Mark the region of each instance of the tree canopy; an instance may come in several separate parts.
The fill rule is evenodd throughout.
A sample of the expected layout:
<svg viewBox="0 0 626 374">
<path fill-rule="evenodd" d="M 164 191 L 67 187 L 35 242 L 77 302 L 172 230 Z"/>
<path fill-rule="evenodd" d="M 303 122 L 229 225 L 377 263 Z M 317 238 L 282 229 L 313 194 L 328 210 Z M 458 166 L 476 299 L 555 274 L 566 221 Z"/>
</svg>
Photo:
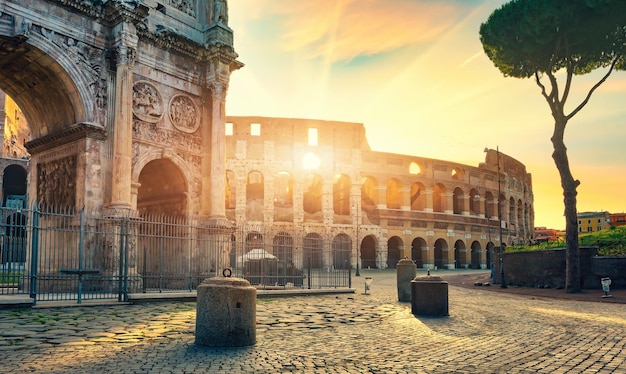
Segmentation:
<svg viewBox="0 0 626 374">
<path fill-rule="evenodd" d="M 580 292 L 579 256 L 576 198 L 579 181 L 572 176 L 563 135 L 568 121 L 586 105 L 595 91 L 615 70 L 626 69 L 626 0 L 513 0 L 494 11 L 480 29 L 480 38 L 485 52 L 497 68 L 506 76 L 521 78 L 534 78 L 550 108 L 554 123 L 554 131 L 551 139 L 554 150 L 552 156 L 560 175 L 564 199 L 566 227 L 566 292 Z M 605 72 L 570 113 L 565 113 L 565 107 L 571 88 L 574 75 L 586 74 L 600 68 L 605 68 Z M 557 74 L 565 71 L 563 88 L 558 85 Z"/>
<path fill-rule="evenodd" d="M 528 78 L 539 72 L 556 72 L 563 68 L 570 69 L 573 74 L 586 74 L 598 68 L 609 66 L 618 58 L 617 69 L 626 69 L 625 59 L 620 58 L 626 51 L 626 1 L 622 0 L 513 0 L 492 13 L 486 23 L 480 26 L 480 38 L 486 54 L 505 76 Z"/>
</svg>

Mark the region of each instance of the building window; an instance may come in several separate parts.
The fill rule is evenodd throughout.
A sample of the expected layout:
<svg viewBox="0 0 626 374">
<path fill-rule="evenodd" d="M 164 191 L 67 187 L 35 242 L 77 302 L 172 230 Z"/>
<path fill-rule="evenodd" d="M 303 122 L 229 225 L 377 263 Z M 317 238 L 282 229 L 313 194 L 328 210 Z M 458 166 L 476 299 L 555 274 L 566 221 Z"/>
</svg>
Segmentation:
<svg viewBox="0 0 626 374">
<path fill-rule="evenodd" d="M 592 232 L 593 230 L 593 229 L 591 226 L 587 228 L 588 233 L 589 232 Z"/>
<path fill-rule="evenodd" d="M 250 135 L 253 136 L 260 136 L 261 134 L 261 124 L 259 123 L 251 123 L 250 131 Z"/>
<path fill-rule="evenodd" d="M 317 146 L 318 144 L 318 129 L 316 128 L 309 128 L 308 131 L 308 145 L 311 146 Z"/>
<path fill-rule="evenodd" d="M 227 122 L 225 125 L 225 135 L 228 136 L 232 136 L 233 134 L 233 123 Z"/>
</svg>

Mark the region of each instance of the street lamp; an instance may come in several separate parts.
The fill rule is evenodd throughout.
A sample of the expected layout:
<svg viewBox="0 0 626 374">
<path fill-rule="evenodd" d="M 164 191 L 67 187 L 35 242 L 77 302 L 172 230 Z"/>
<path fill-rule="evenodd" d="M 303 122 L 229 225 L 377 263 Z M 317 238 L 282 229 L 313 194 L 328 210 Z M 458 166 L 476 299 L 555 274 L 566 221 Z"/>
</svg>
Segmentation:
<svg viewBox="0 0 626 374">
<path fill-rule="evenodd" d="M 356 223 L 356 259 L 357 257 L 355 276 L 360 276 L 360 267 L 359 262 L 360 264 L 359 255 L 360 250 L 359 239 L 359 215 L 358 204 L 356 204 L 352 207 L 355 213 Z"/>
<path fill-rule="evenodd" d="M 501 194 L 501 187 L 500 166 L 500 162 L 499 145 L 496 149 L 497 161 L 497 167 L 498 189 L 498 205 L 497 209 L 499 229 L 499 256 L 500 278 L 500 288 L 507 288 L 505 280 L 503 258 L 503 254 L 504 250 L 502 240 L 503 238 L 502 233 L 502 229 Z M 485 147 L 485 152 L 489 151 Z"/>
</svg>

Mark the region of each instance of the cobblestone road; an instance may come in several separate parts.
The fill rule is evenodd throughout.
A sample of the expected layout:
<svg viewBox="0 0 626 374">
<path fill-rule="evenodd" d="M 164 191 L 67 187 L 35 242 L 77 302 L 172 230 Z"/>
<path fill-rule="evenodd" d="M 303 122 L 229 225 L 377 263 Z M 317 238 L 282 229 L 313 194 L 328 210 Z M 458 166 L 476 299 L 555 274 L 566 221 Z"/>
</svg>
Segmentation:
<svg viewBox="0 0 626 374">
<path fill-rule="evenodd" d="M 219 349 L 194 346 L 195 318 L 195 303 L 168 302 L 154 304 L 0 310 L 0 372 L 67 373 L 188 373 L 197 372 L 260 373 L 298 372 L 303 373 L 626 373 L 626 305 L 545 299 L 449 287 L 450 316 L 441 318 L 417 318 L 411 314 L 410 303 L 398 303 L 394 272 L 364 272 L 361 278 L 355 278 L 355 284 L 367 276 L 373 277 L 372 295 L 363 295 L 361 290 L 354 294 L 263 299 L 257 300 L 257 344 L 251 347 Z"/>
</svg>

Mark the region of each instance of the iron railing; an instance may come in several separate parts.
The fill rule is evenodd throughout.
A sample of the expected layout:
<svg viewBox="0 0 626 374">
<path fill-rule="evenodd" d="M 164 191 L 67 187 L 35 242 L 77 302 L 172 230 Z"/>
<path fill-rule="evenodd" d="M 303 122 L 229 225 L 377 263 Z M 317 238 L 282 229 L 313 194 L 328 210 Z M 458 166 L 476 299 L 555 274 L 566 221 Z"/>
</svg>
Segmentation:
<svg viewBox="0 0 626 374">
<path fill-rule="evenodd" d="M 124 212 L 105 210 L 92 211 L 38 206 L 30 209 L 0 208 L 2 219 L 0 223 L 0 250 L 2 263 L 0 269 L 0 295 L 28 294 L 35 301 L 46 301 L 108 299 L 128 301 L 128 294 L 179 291 L 193 291 L 204 279 L 221 275 L 224 268 L 230 268 L 233 276 L 243 277 L 259 288 L 298 288 L 351 287 L 350 261 L 352 244 L 348 236 L 342 235 L 329 239 L 313 233 L 302 237 L 283 231 L 276 233 L 259 226 L 234 227 L 231 221 L 210 222 L 188 217 L 153 214 L 131 214 Z"/>
</svg>

